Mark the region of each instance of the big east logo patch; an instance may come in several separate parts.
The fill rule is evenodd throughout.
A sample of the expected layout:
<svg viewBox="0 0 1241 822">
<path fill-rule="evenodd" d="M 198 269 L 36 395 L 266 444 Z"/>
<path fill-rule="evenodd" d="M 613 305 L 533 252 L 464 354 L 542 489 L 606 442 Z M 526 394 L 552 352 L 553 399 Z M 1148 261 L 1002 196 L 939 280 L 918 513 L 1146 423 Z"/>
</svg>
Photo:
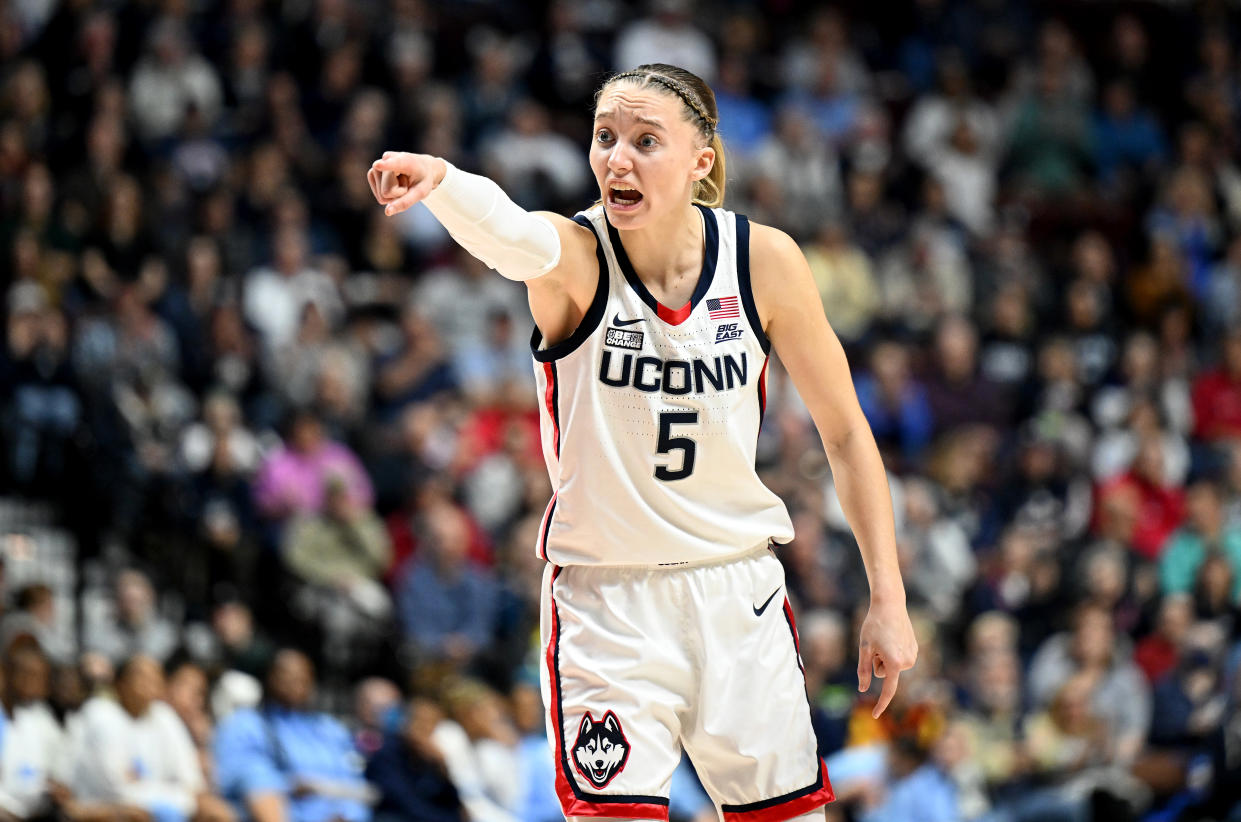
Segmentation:
<svg viewBox="0 0 1241 822">
<path fill-rule="evenodd" d="M 596 788 L 606 787 L 625 766 L 629 752 L 629 746 L 619 721 L 614 713 L 609 710 L 597 722 L 588 711 L 582 720 L 573 750 L 576 769 Z"/>
</svg>

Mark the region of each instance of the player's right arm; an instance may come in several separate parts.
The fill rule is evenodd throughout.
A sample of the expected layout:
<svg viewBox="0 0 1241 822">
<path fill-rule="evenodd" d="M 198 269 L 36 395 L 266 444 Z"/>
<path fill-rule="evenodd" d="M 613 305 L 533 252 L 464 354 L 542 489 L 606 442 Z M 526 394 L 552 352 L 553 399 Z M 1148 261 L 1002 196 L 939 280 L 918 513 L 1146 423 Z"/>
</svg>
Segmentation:
<svg viewBox="0 0 1241 822">
<path fill-rule="evenodd" d="M 504 276 L 527 284 L 532 316 L 549 345 L 568 337 L 580 322 L 595 293 L 598 277 L 594 233 L 569 219 L 550 212 L 527 212 L 515 204 L 492 180 L 455 169 L 440 157 L 402 152 L 387 152 L 371 166 L 367 176 L 372 192 L 388 216 L 396 215 L 423 201 L 462 247 Z"/>
</svg>

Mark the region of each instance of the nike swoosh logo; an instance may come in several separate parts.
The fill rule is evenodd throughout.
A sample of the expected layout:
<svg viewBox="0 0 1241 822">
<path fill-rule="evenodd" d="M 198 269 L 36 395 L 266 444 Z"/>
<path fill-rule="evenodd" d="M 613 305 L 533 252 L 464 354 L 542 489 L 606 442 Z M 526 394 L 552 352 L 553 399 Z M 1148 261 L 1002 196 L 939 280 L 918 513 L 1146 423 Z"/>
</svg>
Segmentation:
<svg viewBox="0 0 1241 822">
<path fill-rule="evenodd" d="M 761 616 L 780 590 L 778 587 L 767 599 L 761 606 L 752 606 L 755 616 Z"/>
<path fill-rule="evenodd" d="M 628 326 L 637 323 L 642 322 L 644 318 L 639 317 L 635 319 L 623 320 L 619 319 L 619 313 L 614 315 L 613 323 L 615 326 L 622 327 Z"/>
</svg>

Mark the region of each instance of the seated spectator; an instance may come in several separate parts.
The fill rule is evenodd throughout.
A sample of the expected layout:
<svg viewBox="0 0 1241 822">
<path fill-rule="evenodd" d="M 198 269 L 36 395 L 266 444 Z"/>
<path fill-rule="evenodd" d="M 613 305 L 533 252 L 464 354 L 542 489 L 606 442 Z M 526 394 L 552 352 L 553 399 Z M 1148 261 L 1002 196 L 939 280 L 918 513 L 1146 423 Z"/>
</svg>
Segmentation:
<svg viewBox="0 0 1241 822">
<path fill-rule="evenodd" d="M 311 711 L 316 679 L 310 659 L 298 650 L 286 649 L 277 652 L 267 676 L 263 703 L 256 709 L 240 709 L 218 725 L 214 746 L 217 776 L 221 792 L 236 808 L 258 822 L 362 822 L 370 818 L 371 789 L 361 778 L 361 764 L 347 729 L 332 716 Z"/>
<path fill-rule="evenodd" d="M 261 467 L 255 481 L 255 499 L 260 512 L 271 520 L 282 522 L 294 514 L 319 512 L 323 507 L 328 478 L 336 477 L 342 483 L 346 494 L 354 504 L 369 508 L 373 496 L 370 482 L 356 455 L 345 446 L 327 439 L 320 421 L 313 413 L 302 411 L 295 414 L 290 422 L 287 443 L 270 455 Z"/>
<path fill-rule="evenodd" d="M 429 318 L 421 302 L 412 301 L 404 308 L 399 326 L 400 336 L 396 344 L 380 353 L 373 365 L 375 404 L 374 413 L 379 421 L 393 420 L 409 405 L 421 402 L 456 387 L 456 380 L 440 333 Z M 469 337 L 472 343 L 481 345 L 481 338 Z"/>
<path fill-rule="evenodd" d="M 445 659 L 459 665 L 466 665 L 490 644 L 496 598 L 495 583 L 489 571 L 469 563 L 470 533 L 464 514 L 450 505 L 437 505 L 425 515 L 426 535 L 396 590 L 399 615 L 406 635 L 419 655 L 431 659 Z"/>
<path fill-rule="evenodd" d="M 186 728 L 198 754 L 200 765 L 210 781 L 212 774 L 212 764 L 210 756 L 210 745 L 213 728 L 212 719 L 207 705 L 208 681 L 206 673 L 196 662 L 184 657 L 169 665 L 167 671 L 166 702 L 171 706 Z"/>
<path fill-rule="evenodd" d="M 386 733 L 396 725 L 401 713 L 401 693 L 395 684 L 387 679 L 372 676 L 362 680 L 354 689 L 354 715 L 351 722 L 356 749 L 368 760 L 381 746 Z"/>
<path fill-rule="evenodd" d="M 1221 344 L 1222 356 L 1220 365 L 1199 375 L 1192 388 L 1194 437 L 1211 442 L 1241 437 L 1241 327 L 1231 331 Z"/>
<path fill-rule="evenodd" d="M 319 625 L 329 638 L 346 641 L 376 634 L 391 611 L 391 600 L 381 581 L 391 559 L 391 545 L 383 521 L 372 511 L 351 498 L 343 482 L 331 475 L 326 482 L 323 510 L 319 513 L 301 515 L 291 522 L 285 532 L 283 558 L 286 566 L 300 584 L 293 602 L 305 620 Z"/>
<path fill-rule="evenodd" d="M 833 611 L 820 610 L 807 613 L 799 620 L 800 649 L 803 661 L 813 724 L 817 739 L 819 756 L 827 757 L 843 747 L 848 733 L 848 720 L 856 696 L 857 684 L 856 672 L 849 659 L 848 627 L 843 619 Z"/>
<path fill-rule="evenodd" d="M 1136 504 L 1136 520 L 1133 524 L 1131 547 L 1142 559 L 1153 560 L 1157 559 L 1169 536 L 1184 519 L 1185 499 L 1183 489 L 1167 484 L 1162 440 L 1156 435 L 1146 435 L 1140 442 L 1137 454 L 1127 472 L 1104 483 L 1098 489 L 1098 510 L 1102 512 L 1108 508 L 1110 498 L 1118 494 L 1133 497 Z"/>
<path fill-rule="evenodd" d="M 115 612 L 104 619 L 92 619 L 87 622 L 84 632 L 84 646 L 87 651 L 101 654 L 116 664 L 137 654 L 147 655 L 162 663 L 171 655 L 178 642 L 177 629 L 156 611 L 155 592 L 147 575 L 135 569 L 128 569 L 118 574 L 115 583 Z"/>
<path fill-rule="evenodd" d="M 381 797 L 375 813 L 375 822 L 460 822 L 465 812 L 456 788 L 449 777 L 443 754 L 433 739 L 434 732 L 443 720 L 443 713 L 435 703 L 425 699 L 414 699 L 407 706 L 405 719 L 398 731 L 386 735 L 382 746 L 371 759 L 366 770 L 367 779 L 377 787 Z"/>
<path fill-rule="evenodd" d="M 1185 524 L 1174 532 L 1165 544 L 1159 558 L 1159 572 L 1161 587 L 1164 593 L 1187 593 L 1192 591 L 1200 567 L 1208 556 L 1221 556 L 1233 569 L 1233 598 L 1241 597 L 1241 527 L 1225 521 L 1221 491 L 1213 481 L 1203 480 L 1193 484 L 1188 491 L 1186 500 L 1187 516 Z"/>
<path fill-rule="evenodd" d="M 916 458 L 930 441 L 934 423 L 934 419 L 924 387 L 911 377 L 907 349 L 898 342 L 890 341 L 877 344 L 871 354 L 871 367 L 869 373 L 863 373 L 856 378 L 856 388 L 861 406 L 880 445 L 892 448 L 907 458 Z"/>
<path fill-rule="evenodd" d="M 940 323 L 935 336 L 935 367 L 926 379 L 927 400 L 938 431 L 943 431 L 971 423 L 978 423 L 997 426 L 1008 421 L 1008 402 L 998 386 L 980 373 L 978 366 L 978 334 L 971 322 L 963 317 L 947 317 Z"/>
<path fill-rule="evenodd" d="M 1149 111 L 1139 107 L 1134 87 L 1127 80 L 1116 80 L 1108 84 L 1103 91 L 1102 108 L 1093 119 L 1098 172 L 1101 179 L 1112 186 L 1118 183 L 1130 184 L 1129 177 L 1156 168 L 1165 161 L 1168 153 L 1166 142 L 1157 118 Z"/>
<path fill-rule="evenodd" d="M 1194 620 L 1193 600 L 1189 594 L 1171 594 L 1163 597 L 1158 610 L 1154 630 L 1140 641 L 1135 649 L 1134 660 L 1150 682 L 1155 683 L 1179 663 L 1183 643 Z"/>
<path fill-rule="evenodd" d="M 221 600 L 212 611 L 209 630 L 187 630 L 187 644 L 196 659 L 212 671 L 229 670 L 242 672 L 259 680 L 269 668 L 276 649 L 273 643 L 262 630 L 255 625 L 253 613 L 246 603 L 230 596 Z"/>
<path fill-rule="evenodd" d="M 69 769 L 68 786 L 79 801 L 117 803 L 144 811 L 156 822 L 179 822 L 192 819 L 201 822 L 231 822 L 235 817 L 228 805 L 206 792 L 206 783 L 191 737 L 174 710 L 160 699 L 166 685 L 160 664 L 150 656 L 138 655 L 126 660 L 117 671 L 116 698 L 101 696 L 90 699 L 82 710 L 82 718 Z"/>
<path fill-rule="evenodd" d="M 74 657 L 75 651 L 72 639 L 66 636 L 66 627 L 59 624 L 56 609 L 56 598 L 52 589 L 45 584 L 35 583 L 24 587 L 18 591 L 15 600 L 16 610 L 7 614 L 0 623 L 0 648 L 8 648 L 16 640 L 24 636 L 29 637 L 36 641 L 42 651 L 54 662 L 66 662 Z"/>
<path fill-rule="evenodd" d="M 50 665 L 36 643 L 20 642 L 9 650 L 4 659 L 0 722 L 0 816 L 10 820 L 39 818 L 51 811 L 52 778 L 66 753 L 62 730 L 48 707 Z"/>
<path fill-rule="evenodd" d="M 1079 607 L 1075 614 L 1072 631 L 1051 636 L 1039 649 L 1030 664 L 1028 683 L 1031 699 L 1035 706 L 1044 706 L 1050 703 L 1069 681 L 1079 674 L 1089 683 L 1087 707 L 1105 724 L 1108 733 L 1104 761 L 1124 764 L 1132 762 L 1144 744 L 1151 720 L 1150 690 L 1141 672 L 1131 661 L 1132 649 L 1127 641 L 1121 641 L 1114 629 L 1111 615 L 1099 606 L 1091 604 Z M 1061 761 L 1059 754 L 1049 753 L 1056 762 Z"/>
<path fill-rule="evenodd" d="M 519 735 L 510 715 L 496 693 L 482 683 L 463 679 L 450 685 L 444 695 L 449 717 L 435 728 L 432 739 L 443 755 L 448 775 L 456 788 L 472 822 L 516 822 L 525 794 L 519 749 Z"/>
</svg>

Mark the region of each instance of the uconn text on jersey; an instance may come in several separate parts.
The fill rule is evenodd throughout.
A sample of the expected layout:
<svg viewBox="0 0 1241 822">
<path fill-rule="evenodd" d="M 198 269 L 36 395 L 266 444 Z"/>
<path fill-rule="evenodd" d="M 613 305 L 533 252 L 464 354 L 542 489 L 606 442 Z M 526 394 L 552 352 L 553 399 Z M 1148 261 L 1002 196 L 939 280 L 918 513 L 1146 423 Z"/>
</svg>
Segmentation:
<svg viewBox="0 0 1241 822">
<path fill-rule="evenodd" d="M 642 392 L 676 395 L 700 394 L 723 391 L 746 386 L 748 373 L 747 353 L 717 355 L 711 359 L 665 360 L 652 356 L 635 356 L 629 353 L 614 352 L 605 348 L 601 353 L 599 379 L 603 384 L 618 388 L 632 387 Z"/>
</svg>

